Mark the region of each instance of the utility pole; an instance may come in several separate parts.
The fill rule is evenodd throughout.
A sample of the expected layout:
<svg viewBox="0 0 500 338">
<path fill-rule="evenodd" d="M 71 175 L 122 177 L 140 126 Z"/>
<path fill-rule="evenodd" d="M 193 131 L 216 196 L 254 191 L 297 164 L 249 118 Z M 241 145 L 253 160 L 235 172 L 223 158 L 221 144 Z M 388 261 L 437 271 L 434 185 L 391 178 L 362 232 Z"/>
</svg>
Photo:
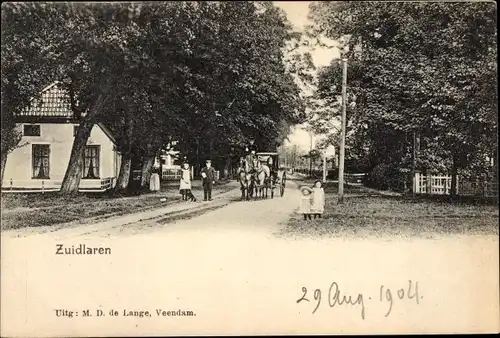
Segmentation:
<svg viewBox="0 0 500 338">
<path fill-rule="evenodd" d="M 309 176 L 312 177 L 312 158 L 313 140 L 313 134 L 312 129 L 309 130 L 310 138 L 310 143 L 309 160 Z"/>
<path fill-rule="evenodd" d="M 416 134 L 414 130 L 413 132 L 413 138 L 412 157 L 412 168 L 411 172 L 412 178 L 412 194 L 414 195 L 416 192 L 416 158 L 417 154 L 416 145 Z"/>
<path fill-rule="evenodd" d="M 342 62 L 343 68 L 342 91 L 342 102 L 341 123 L 341 127 L 340 154 L 339 165 L 338 176 L 339 174 L 338 180 L 339 184 L 338 191 L 338 202 L 339 204 L 343 203 L 344 187 L 344 167 L 345 149 L 346 127 L 346 120 L 347 82 L 347 59 L 343 57 Z"/>
<path fill-rule="evenodd" d="M 326 156 L 327 158 L 326 147 L 323 152 L 323 183 L 326 183 L 326 177 L 327 175 L 326 176 L 327 171 L 326 167 L 327 161 Z"/>
</svg>

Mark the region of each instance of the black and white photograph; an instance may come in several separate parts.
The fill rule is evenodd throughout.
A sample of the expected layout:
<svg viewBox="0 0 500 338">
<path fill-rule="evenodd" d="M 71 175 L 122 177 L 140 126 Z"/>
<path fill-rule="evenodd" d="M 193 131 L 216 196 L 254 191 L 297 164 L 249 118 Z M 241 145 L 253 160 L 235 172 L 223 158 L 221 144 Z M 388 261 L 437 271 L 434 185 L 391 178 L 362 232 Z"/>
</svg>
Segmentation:
<svg viewBox="0 0 500 338">
<path fill-rule="evenodd" d="M 175 1 L 51 2 L 2 2 L 1 25 L 1 337 L 54 337 L 222 335 L 300 335 L 500 333 L 498 163 L 497 4 L 492 1 Z"/>
</svg>

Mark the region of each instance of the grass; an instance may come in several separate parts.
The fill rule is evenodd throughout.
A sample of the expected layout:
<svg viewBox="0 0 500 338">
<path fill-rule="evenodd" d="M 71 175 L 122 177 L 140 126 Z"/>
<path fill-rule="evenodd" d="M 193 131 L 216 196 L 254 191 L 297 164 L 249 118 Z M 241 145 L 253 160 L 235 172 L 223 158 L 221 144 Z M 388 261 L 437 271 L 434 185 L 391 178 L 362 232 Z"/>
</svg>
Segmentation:
<svg viewBox="0 0 500 338">
<path fill-rule="evenodd" d="M 499 217 L 498 206 L 456 201 L 452 202 L 445 199 L 437 200 L 430 200 L 405 196 L 387 196 L 368 191 L 361 186 L 348 186 L 345 190 L 344 204 L 337 204 L 337 198 L 338 184 L 328 183 L 325 187 L 326 200 L 324 213 L 321 219 L 303 220 L 302 215 L 294 215 L 280 234 L 288 236 L 324 237 L 367 237 L 371 236 L 380 237 L 415 237 L 432 238 L 438 235 L 449 234 L 498 234 L 498 225 Z M 301 184 L 313 185 L 311 181 L 305 181 Z"/>
<path fill-rule="evenodd" d="M 135 196 L 115 196 L 108 194 L 81 194 L 70 197 L 61 197 L 57 193 L 35 194 L 2 194 L 2 204 L 1 229 L 5 230 L 26 227 L 48 226 L 75 221 L 85 222 L 97 218 L 101 220 L 114 216 L 124 215 L 164 206 L 181 200 L 177 182 L 162 183 L 161 191 L 154 193 L 148 193 Z M 232 189 L 235 186 L 228 181 L 222 181 L 214 186 L 214 191 L 221 193 Z M 200 182 L 194 181 L 192 192 L 198 198 L 203 197 L 202 188 Z M 160 201 L 164 197 L 166 201 Z"/>
</svg>

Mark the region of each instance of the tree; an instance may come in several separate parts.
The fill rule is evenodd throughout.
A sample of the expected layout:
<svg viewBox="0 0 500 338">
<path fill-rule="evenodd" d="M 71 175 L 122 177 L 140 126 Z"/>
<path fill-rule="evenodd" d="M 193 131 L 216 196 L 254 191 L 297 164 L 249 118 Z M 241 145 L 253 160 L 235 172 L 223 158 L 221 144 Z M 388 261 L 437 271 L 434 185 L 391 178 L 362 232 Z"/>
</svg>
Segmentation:
<svg viewBox="0 0 500 338">
<path fill-rule="evenodd" d="M 191 154 L 205 153 L 213 158 L 222 157 L 227 162 L 227 153 L 231 156 L 239 156 L 249 138 L 255 138 L 260 149 L 275 148 L 277 141 L 283 141 L 285 129 L 282 123 L 293 124 L 302 119 L 303 108 L 298 89 L 292 77 L 285 68 L 283 50 L 287 41 L 295 36 L 281 11 L 268 3 L 256 4 L 249 2 L 228 3 L 205 3 L 198 9 L 204 13 L 198 16 L 199 21 L 192 21 L 193 35 L 200 38 L 192 45 L 193 53 L 186 61 L 192 77 L 188 85 L 195 88 L 193 92 L 199 94 L 190 100 L 192 114 L 187 127 L 192 138 L 181 139 L 179 145 L 182 150 Z M 206 144 L 202 140 L 212 140 Z"/>
<path fill-rule="evenodd" d="M 36 72 L 46 68 L 55 73 L 54 78 L 62 80 L 71 100 L 74 118 L 79 124 L 61 190 L 62 194 L 77 193 L 81 176 L 83 152 L 93 126 L 98 122 L 105 123 L 117 136 L 123 157 L 118 183 L 119 188 L 127 188 L 132 155 L 141 154 L 143 158 L 142 185 L 146 185 L 154 156 L 164 144 L 176 139 L 183 152 L 199 155 L 204 153 L 218 158 L 225 154 L 237 156 L 249 137 L 258 137 L 262 147 L 271 148 L 283 141 L 288 126 L 303 120 L 303 104 L 293 77 L 285 66 L 283 51 L 287 41 L 296 37 L 281 11 L 269 3 L 240 2 L 233 3 L 181 2 L 147 3 L 83 4 L 77 3 L 26 5 L 24 12 L 16 12 L 16 4 L 9 19 L 14 24 L 27 27 L 31 17 L 36 18 L 44 39 L 41 43 L 50 47 L 50 57 L 43 54 L 30 70 Z M 13 26 L 26 42 L 32 39 L 31 35 Z M 203 144 L 203 139 L 209 139 L 208 145 Z"/>
<path fill-rule="evenodd" d="M 64 18 L 55 16 L 56 8 L 37 3 L 2 3 L 2 26 L 1 77 L 2 81 L 1 92 L 1 172 L 1 181 L 3 177 L 7 155 L 19 145 L 21 134 L 16 128 L 16 116 L 25 110 L 29 109 L 34 99 L 39 97 L 41 90 L 49 82 L 56 79 L 60 69 L 64 69 L 65 65 L 61 59 L 62 55 L 57 47 L 65 38 L 54 34 L 54 28 L 63 23 Z M 55 17 L 51 24 L 47 26 L 46 18 Z"/>
<path fill-rule="evenodd" d="M 169 92 L 164 90 L 166 86 L 162 79 L 170 75 L 169 67 L 173 62 L 172 47 L 180 44 L 188 32 L 181 30 L 187 25 L 178 20 L 180 28 L 171 25 L 163 19 L 175 16 L 185 8 L 184 4 L 172 3 L 157 4 L 153 3 L 133 4 L 96 4 L 70 4 L 70 16 L 65 22 L 66 33 L 71 36 L 71 42 L 64 46 L 66 59 L 75 60 L 67 74 L 70 78 L 68 89 L 73 96 L 75 117 L 79 118 L 80 124 L 74 142 L 68 167 L 61 189 L 61 193 L 68 194 L 77 192 L 81 173 L 81 160 L 84 148 L 94 124 L 105 119 L 110 112 L 110 107 L 116 107 L 115 103 L 126 98 L 127 105 L 132 103 L 137 111 L 131 112 L 129 107 L 120 110 L 126 114 L 124 123 L 134 134 L 142 132 L 149 137 L 129 139 L 124 163 L 119 186 L 125 187 L 127 174 L 130 169 L 128 156 L 133 149 L 142 149 L 149 164 L 156 148 L 161 147 L 162 138 L 154 138 L 152 127 L 160 127 L 165 120 L 158 111 L 164 106 L 158 104 Z M 142 185 L 150 172 L 150 165 L 145 166 Z M 161 91 L 154 98 L 146 99 L 155 89 Z M 165 38 L 165 42 L 154 44 L 159 35 Z M 69 29 L 76 26 L 82 29 L 77 31 Z M 171 43 L 170 49 L 161 49 Z M 184 35 L 178 34 L 179 29 Z"/>
<path fill-rule="evenodd" d="M 445 165 L 456 183 L 457 167 L 471 168 L 480 163 L 472 160 L 472 154 L 491 154 L 495 146 L 497 131 L 496 116 L 496 62 L 496 9 L 492 3 L 403 3 L 396 4 L 378 3 L 330 2 L 313 4 L 311 8 L 315 33 L 323 32 L 333 39 L 344 38 L 349 48 L 349 91 L 356 96 L 357 108 L 350 112 L 349 117 L 357 132 L 350 142 L 358 151 L 372 158 L 372 164 L 389 163 L 398 168 L 410 167 L 414 133 L 421 141 L 421 153 L 416 165 L 439 171 Z M 332 92 L 332 83 L 340 83 L 339 69 L 333 65 L 320 76 L 325 85 L 319 90 L 323 96 L 334 100 L 339 91 Z"/>
</svg>

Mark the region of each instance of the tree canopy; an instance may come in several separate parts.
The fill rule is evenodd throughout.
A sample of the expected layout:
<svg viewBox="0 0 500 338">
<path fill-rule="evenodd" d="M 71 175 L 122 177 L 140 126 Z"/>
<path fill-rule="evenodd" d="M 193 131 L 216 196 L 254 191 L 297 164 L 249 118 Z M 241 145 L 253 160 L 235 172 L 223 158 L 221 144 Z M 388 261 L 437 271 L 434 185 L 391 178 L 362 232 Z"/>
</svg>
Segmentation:
<svg viewBox="0 0 500 338">
<path fill-rule="evenodd" d="M 462 174 L 476 174 L 489 169 L 484 159 L 497 153 L 497 90 L 496 5 L 490 2 L 437 3 L 431 2 L 386 3 L 381 2 L 316 2 L 311 5 L 311 17 L 315 23 L 310 27 L 313 34 L 324 34 L 331 39 L 342 40 L 347 47 L 348 69 L 348 93 L 357 106 L 348 108 L 349 152 L 345 155 L 364 160 L 369 170 L 382 163 L 398 168 L 411 168 L 414 134 L 418 150 L 417 168 L 443 173 L 453 172 L 453 168 L 462 168 Z M 340 64 L 334 62 L 319 73 L 317 95 L 334 107 L 340 93 L 342 76 Z M 334 117 L 339 108 L 331 112 Z"/>
<path fill-rule="evenodd" d="M 210 156 L 215 158 L 239 156 L 242 147 L 251 137 L 263 148 L 274 148 L 284 140 L 289 126 L 304 121 L 304 106 L 294 76 L 299 70 L 287 68 L 285 56 L 287 43 L 300 37 L 292 28 L 281 10 L 268 2 L 197 2 L 88 3 L 7 3 L 2 5 L 2 136 L 11 142 L 5 153 L 17 146 L 20 137 L 14 134 L 14 118 L 16 111 L 27 108 L 31 99 L 46 85 L 55 80 L 61 80 L 71 98 L 74 119 L 80 123 L 74 142 L 70 161 L 61 192 L 76 193 L 81 173 L 81 159 L 90 131 L 95 123 L 105 123 L 118 138 L 118 147 L 127 163 L 134 153 L 150 163 L 161 147 L 175 140 L 180 151 L 195 161 Z M 143 173 L 150 172 L 150 166 L 146 166 Z"/>
</svg>

